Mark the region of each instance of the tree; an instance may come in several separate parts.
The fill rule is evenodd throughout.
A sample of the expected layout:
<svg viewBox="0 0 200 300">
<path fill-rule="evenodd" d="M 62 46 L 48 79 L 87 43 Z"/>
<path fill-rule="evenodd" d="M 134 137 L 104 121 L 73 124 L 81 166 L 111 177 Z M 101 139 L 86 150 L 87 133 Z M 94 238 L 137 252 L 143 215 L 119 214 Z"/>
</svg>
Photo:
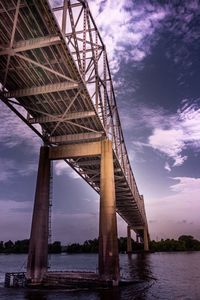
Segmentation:
<svg viewBox="0 0 200 300">
<path fill-rule="evenodd" d="M 4 248 L 6 253 L 12 253 L 14 249 L 14 243 L 10 240 L 4 243 Z"/>
<path fill-rule="evenodd" d="M 0 241 L 0 252 L 1 254 L 4 250 L 4 246 L 3 241 Z"/>
<path fill-rule="evenodd" d="M 23 240 L 17 240 L 14 245 L 14 252 L 17 253 L 28 253 L 29 244 L 29 240 L 27 239 Z"/>
<path fill-rule="evenodd" d="M 200 250 L 200 243 L 197 239 L 196 241 L 193 236 L 189 235 L 182 235 L 177 239 L 181 242 L 184 243 L 186 250 Z"/>
<path fill-rule="evenodd" d="M 62 251 L 61 246 L 61 242 L 60 241 L 56 241 L 54 242 L 50 245 L 49 246 L 49 252 L 52 253 L 61 253 L 61 249 Z"/>
</svg>

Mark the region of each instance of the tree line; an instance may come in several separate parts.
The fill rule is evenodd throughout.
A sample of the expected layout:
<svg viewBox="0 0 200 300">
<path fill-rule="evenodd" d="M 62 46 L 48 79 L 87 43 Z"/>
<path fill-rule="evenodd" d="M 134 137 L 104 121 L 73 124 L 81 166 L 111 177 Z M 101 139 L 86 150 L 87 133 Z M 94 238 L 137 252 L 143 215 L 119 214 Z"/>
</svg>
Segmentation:
<svg viewBox="0 0 200 300">
<path fill-rule="evenodd" d="M 173 251 L 200 251 L 200 241 L 196 240 L 193 236 L 189 235 L 181 235 L 178 240 L 172 239 L 162 239 L 159 241 L 152 240 L 150 243 L 150 251 L 154 252 Z M 60 241 L 56 241 L 48 245 L 49 253 L 59 253 L 63 252 L 72 253 L 98 253 L 98 249 L 99 243 L 97 238 L 92 240 L 87 240 L 81 244 L 77 243 L 73 243 L 65 246 L 62 246 Z M 29 243 L 28 238 L 23 240 L 18 240 L 14 242 L 10 240 L 6 242 L 0 241 L 0 253 L 28 253 Z M 126 253 L 127 249 L 127 238 L 123 237 L 118 238 L 119 252 L 122 253 Z M 142 251 L 143 249 L 143 243 L 138 243 L 132 240 L 132 248 L 133 252 Z"/>
<path fill-rule="evenodd" d="M 189 235 L 182 235 L 177 239 L 179 240 L 172 239 L 168 239 L 164 240 L 162 239 L 159 241 L 154 241 L 154 240 L 150 242 L 150 248 L 151 250 L 156 252 L 170 251 L 199 251 L 200 249 L 200 241 L 196 240 L 193 236 Z"/>
<path fill-rule="evenodd" d="M 14 242 L 13 242 L 10 240 L 4 243 L 3 241 L 0 241 L 0 253 L 8 253 L 6 254 L 13 253 L 28 253 L 29 245 L 29 239 L 25 239 L 23 240 L 18 240 Z M 49 253 L 61 253 L 62 247 L 61 248 L 61 243 L 60 241 L 56 241 L 51 244 L 48 245 L 48 249 Z"/>
</svg>

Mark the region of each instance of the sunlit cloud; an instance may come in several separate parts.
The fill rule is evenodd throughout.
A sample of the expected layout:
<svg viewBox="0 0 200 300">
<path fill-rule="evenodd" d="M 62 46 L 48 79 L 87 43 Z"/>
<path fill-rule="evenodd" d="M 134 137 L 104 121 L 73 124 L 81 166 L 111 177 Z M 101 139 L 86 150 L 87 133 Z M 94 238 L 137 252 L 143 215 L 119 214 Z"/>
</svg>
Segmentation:
<svg viewBox="0 0 200 300">
<path fill-rule="evenodd" d="M 105 1 L 89 1 L 90 8 L 101 34 L 108 53 L 112 71 L 117 73 L 121 61 L 126 62 L 130 61 L 135 62 L 142 61 L 146 56 L 150 54 L 152 45 L 156 39 L 154 35 L 157 29 L 162 26 L 160 22 L 165 19 L 168 14 L 167 7 L 163 6 L 154 7 L 150 5 L 137 5 L 131 1 L 123 0 L 117 0 L 113 5 L 113 1 L 109 0 Z"/>
<path fill-rule="evenodd" d="M 185 104 L 182 108 L 177 111 L 176 118 L 173 118 L 173 123 L 169 118 L 168 128 L 166 129 L 161 123 L 159 127 L 154 129 L 152 135 L 148 139 L 148 144 L 154 149 L 158 150 L 174 160 L 173 166 L 177 166 L 182 165 L 187 158 L 187 156 L 182 154 L 184 149 L 191 148 L 197 150 L 200 145 L 200 108 L 196 105 Z"/>
<path fill-rule="evenodd" d="M 185 147 L 184 138 L 184 131 L 180 129 L 172 129 L 166 130 L 158 128 L 154 129 L 153 134 L 149 137 L 148 141 L 150 146 L 155 149 L 160 151 L 170 157 L 174 159 L 174 166 L 178 166 L 183 164 L 183 162 L 188 158 L 185 156 L 181 156 L 181 153 Z"/>
<path fill-rule="evenodd" d="M 77 179 L 82 178 L 67 164 L 64 160 L 60 160 L 55 162 L 55 174 L 58 176 L 63 175 L 67 175 L 73 179 Z"/>
<path fill-rule="evenodd" d="M 170 167 L 168 162 L 166 162 L 164 168 L 168 171 L 170 172 L 171 171 L 171 167 Z"/>
<path fill-rule="evenodd" d="M 142 151 L 143 147 L 149 147 L 163 154 L 166 160 L 170 160 L 165 163 L 165 170 L 171 171 L 171 167 L 182 165 L 187 160 L 188 156 L 183 154 L 184 150 L 191 149 L 196 152 L 199 152 L 200 146 L 200 115 L 199 98 L 191 104 L 191 101 L 184 99 L 180 108 L 173 114 L 161 108 L 152 108 L 142 105 L 137 105 L 134 109 L 130 108 L 129 110 L 126 109 L 122 110 L 121 118 L 122 120 L 122 127 L 128 132 L 138 131 L 140 128 L 151 131 L 151 134 L 147 136 L 143 135 L 143 140 L 137 139 L 137 141 L 133 140 L 133 151 L 140 152 Z"/>
</svg>

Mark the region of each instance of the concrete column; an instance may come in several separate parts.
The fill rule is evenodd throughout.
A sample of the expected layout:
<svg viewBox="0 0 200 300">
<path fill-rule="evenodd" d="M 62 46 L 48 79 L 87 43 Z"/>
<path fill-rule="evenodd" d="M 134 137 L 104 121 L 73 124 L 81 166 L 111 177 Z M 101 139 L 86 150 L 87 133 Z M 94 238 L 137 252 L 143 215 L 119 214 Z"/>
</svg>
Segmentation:
<svg viewBox="0 0 200 300">
<path fill-rule="evenodd" d="M 139 243 L 139 236 L 140 235 L 136 234 L 136 242 Z"/>
<path fill-rule="evenodd" d="M 101 164 L 100 187 L 100 207 L 99 230 L 99 274 L 103 280 L 112 280 L 114 285 L 118 285 L 119 279 L 120 277 L 119 264 L 118 243 L 117 236 L 116 206 L 115 191 L 114 172 L 112 142 L 108 140 L 103 140 L 101 148 Z"/>
<path fill-rule="evenodd" d="M 49 200 L 50 178 L 50 171 L 49 148 L 46 146 L 42 146 L 40 150 L 40 156 L 38 170 L 35 198 L 33 214 L 32 221 L 32 225 L 30 239 L 28 259 L 27 268 L 27 278 L 36 283 L 41 281 L 43 276 L 47 270 L 48 266 L 48 235 L 49 213 Z"/>
<path fill-rule="evenodd" d="M 144 251 L 149 251 L 149 246 L 148 231 L 146 225 L 144 228 Z"/>
<path fill-rule="evenodd" d="M 127 253 L 132 253 L 132 249 L 131 234 L 131 229 L 129 225 L 127 227 Z"/>
</svg>

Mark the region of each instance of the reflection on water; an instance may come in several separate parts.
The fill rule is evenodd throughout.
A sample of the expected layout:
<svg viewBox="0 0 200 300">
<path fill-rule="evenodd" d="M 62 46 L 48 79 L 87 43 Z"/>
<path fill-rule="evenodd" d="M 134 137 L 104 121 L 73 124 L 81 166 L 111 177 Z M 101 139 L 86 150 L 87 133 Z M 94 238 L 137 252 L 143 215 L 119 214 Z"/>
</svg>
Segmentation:
<svg viewBox="0 0 200 300">
<path fill-rule="evenodd" d="M 102 300 L 108 300 L 113 299 L 120 300 L 121 298 L 121 292 L 119 288 L 117 287 L 116 287 L 112 289 L 107 289 L 99 291 L 99 299 Z"/>
<path fill-rule="evenodd" d="M 152 275 L 150 263 L 149 254 L 145 253 L 140 253 L 136 254 L 128 254 L 127 256 L 128 260 L 127 269 L 128 276 L 132 279 L 134 279 L 140 281 L 145 281 L 151 279 L 152 279 Z"/>
<path fill-rule="evenodd" d="M 68 291 L 64 290 L 41 290 L 19 289 L 8 289 L 4 288 L 2 283 L 0 283 L 0 300 L 86 300 L 128 300 L 175 299 L 192 299 L 200 300 L 200 287 L 199 283 L 200 279 L 200 252 L 194 252 L 192 253 L 144 253 L 128 255 L 120 255 L 121 274 L 124 278 L 135 281 L 129 285 L 119 287 L 110 289 L 101 289 Z M 52 256 L 52 269 L 66 270 L 68 265 L 68 269 L 75 269 L 79 266 L 83 269 L 95 269 L 97 262 L 97 256 L 92 254 L 86 255 L 58 255 Z M 18 269 L 13 269 L 13 266 L 19 266 L 26 257 L 21 255 L 0 255 L 0 279 L 6 271 L 18 271 Z"/>
<path fill-rule="evenodd" d="M 147 253 L 139 253 L 135 254 L 128 254 L 127 257 L 127 264 L 125 265 L 125 269 L 127 273 L 126 276 L 127 279 L 136 281 L 132 284 L 121 289 L 121 298 L 119 299 L 139 299 L 143 300 L 147 299 L 146 296 L 148 292 L 148 290 L 152 285 L 154 281 L 154 280 L 151 269 L 151 264 L 150 255 Z"/>
</svg>

